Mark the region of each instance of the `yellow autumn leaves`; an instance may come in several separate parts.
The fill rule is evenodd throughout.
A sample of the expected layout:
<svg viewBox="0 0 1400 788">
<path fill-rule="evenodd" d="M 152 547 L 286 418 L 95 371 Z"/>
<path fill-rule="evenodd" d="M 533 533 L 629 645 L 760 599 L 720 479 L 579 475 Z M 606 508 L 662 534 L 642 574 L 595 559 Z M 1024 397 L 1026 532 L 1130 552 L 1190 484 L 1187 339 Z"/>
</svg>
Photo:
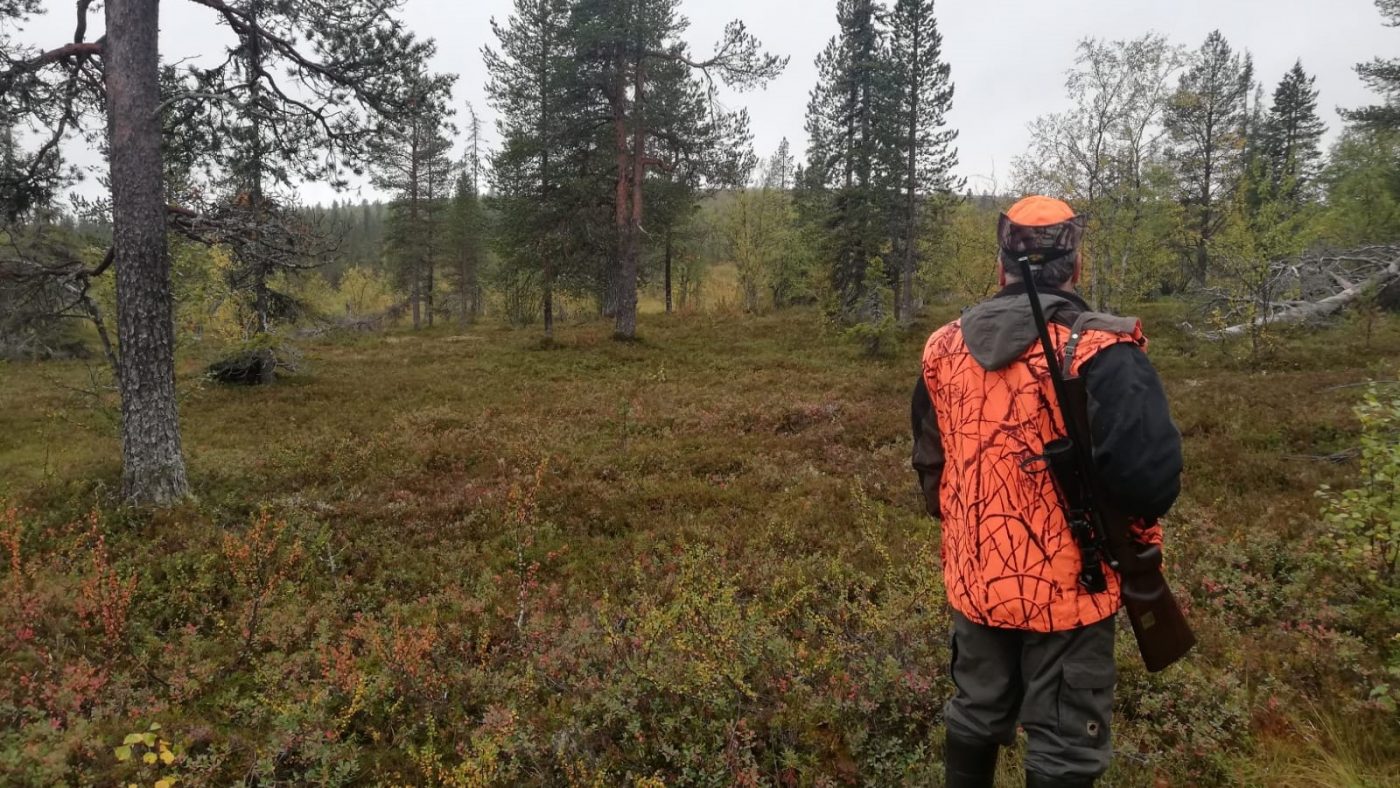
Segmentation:
<svg viewBox="0 0 1400 788">
<path fill-rule="evenodd" d="M 162 729 L 159 723 L 152 723 L 146 731 L 127 734 L 121 745 L 114 748 L 115 759 L 120 763 L 128 762 L 138 755 L 142 764 L 152 766 L 159 765 L 170 766 L 179 757 L 178 746 L 172 744 L 157 733 Z M 176 780 L 173 776 L 167 776 L 153 782 L 153 788 L 174 788 Z M 140 783 L 127 783 L 128 788 L 141 788 Z"/>
</svg>

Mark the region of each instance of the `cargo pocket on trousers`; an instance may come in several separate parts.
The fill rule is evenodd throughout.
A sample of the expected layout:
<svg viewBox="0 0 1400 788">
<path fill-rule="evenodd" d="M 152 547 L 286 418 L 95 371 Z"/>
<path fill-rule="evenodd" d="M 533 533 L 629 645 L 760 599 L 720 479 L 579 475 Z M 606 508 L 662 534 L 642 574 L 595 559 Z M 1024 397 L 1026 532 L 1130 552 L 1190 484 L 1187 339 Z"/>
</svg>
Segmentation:
<svg viewBox="0 0 1400 788">
<path fill-rule="evenodd" d="M 1059 699 L 1059 734 L 1072 742 L 1094 746 L 1105 745 L 1109 740 L 1109 727 L 1112 708 L 1112 693 L 1115 680 L 1115 669 L 1111 662 L 1107 666 L 1076 663 L 1066 663 L 1063 668 Z"/>
</svg>

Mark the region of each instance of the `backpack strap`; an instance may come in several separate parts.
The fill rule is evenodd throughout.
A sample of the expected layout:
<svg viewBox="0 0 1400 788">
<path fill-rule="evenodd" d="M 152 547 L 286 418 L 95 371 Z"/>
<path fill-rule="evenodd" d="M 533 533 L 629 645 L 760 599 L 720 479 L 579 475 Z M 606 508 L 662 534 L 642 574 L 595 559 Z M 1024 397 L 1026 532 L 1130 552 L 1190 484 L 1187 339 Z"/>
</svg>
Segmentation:
<svg viewBox="0 0 1400 788">
<path fill-rule="evenodd" d="M 1067 375 L 1072 374 L 1074 357 L 1084 333 L 1087 320 L 1093 313 L 1084 312 L 1077 317 L 1070 330 L 1070 338 L 1065 346 L 1063 354 L 1062 367 Z"/>
<path fill-rule="evenodd" d="M 1081 341 L 1087 331 L 1094 330 L 1118 334 L 1134 335 L 1140 333 L 1140 322 L 1137 318 L 1116 316 L 1103 313 L 1083 312 L 1077 316 L 1070 330 L 1070 337 L 1064 349 L 1062 366 L 1067 374 L 1072 374 L 1075 355 Z"/>
</svg>

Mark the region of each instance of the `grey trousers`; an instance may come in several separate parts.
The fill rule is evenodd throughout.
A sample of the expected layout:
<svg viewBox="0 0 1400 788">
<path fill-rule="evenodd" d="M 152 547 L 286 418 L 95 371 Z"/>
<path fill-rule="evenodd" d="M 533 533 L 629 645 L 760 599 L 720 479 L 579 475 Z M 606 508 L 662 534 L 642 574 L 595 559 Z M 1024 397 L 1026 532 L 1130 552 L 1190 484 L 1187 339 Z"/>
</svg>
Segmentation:
<svg viewBox="0 0 1400 788">
<path fill-rule="evenodd" d="M 1111 752 L 1110 726 L 1115 678 L 1114 651 L 1115 617 L 1072 631 L 1044 633 L 994 628 L 973 623 L 954 610 L 951 671 L 957 691 L 945 707 L 945 722 L 949 733 L 967 739 L 996 742 L 1005 745 L 1013 744 L 1018 721 L 1028 736 L 1025 770 L 1051 777 L 1096 778 L 1108 769 Z"/>
</svg>

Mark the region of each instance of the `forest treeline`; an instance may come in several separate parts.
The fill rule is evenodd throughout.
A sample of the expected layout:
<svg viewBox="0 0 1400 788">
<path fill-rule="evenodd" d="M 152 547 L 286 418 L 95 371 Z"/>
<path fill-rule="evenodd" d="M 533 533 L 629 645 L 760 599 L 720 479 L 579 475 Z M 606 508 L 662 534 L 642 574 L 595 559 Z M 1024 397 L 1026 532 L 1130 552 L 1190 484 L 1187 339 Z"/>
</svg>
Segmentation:
<svg viewBox="0 0 1400 788">
<path fill-rule="evenodd" d="M 83 2 L 73 40 L 47 50 L 20 43 L 18 32 L 42 8 L 38 0 L 2 0 L 4 66 L 0 73 L 0 203 L 9 248 L 0 266 L 0 351 L 22 359 L 94 351 L 108 361 L 122 400 L 127 493 L 133 500 L 171 500 L 185 493 L 172 372 L 176 345 L 213 337 L 233 349 L 219 372 L 244 381 L 269 381 L 283 363 L 291 326 L 469 323 L 489 314 L 551 333 L 560 316 L 606 316 L 619 339 L 635 339 L 641 295 L 668 311 L 698 304 L 708 271 L 733 276 L 732 307 L 752 312 L 816 305 L 867 351 L 880 352 L 936 298 L 969 301 L 991 293 L 995 218 L 1009 195 L 1039 191 L 1064 197 L 1090 218 L 1084 289 L 1096 306 L 1121 310 L 1145 298 L 1180 295 L 1201 305 L 1203 323 L 1259 336 L 1271 319 L 1312 300 L 1395 297 L 1396 261 L 1370 249 L 1400 239 L 1400 65 L 1379 59 L 1357 67 L 1382 102 L 1343 111 L 1347 124 L 1328 150 L 1317 88 L 1302 59 L 1284 74 L 1259 74 L 1245 43 L 1214 32 L 1197 45 L 1149 33 L 1131 40 L 1084 39 L 1066 76 L 1063 108 L 1029 123 L 1031 141 L 1007 180 L 972 191 L 957 175 L 957 135 L 947 118 L 956 96 L 932 0 L 836 0 L 835 32 L 817 58 L 804 140 L 755 151 L 746 111 L 719 101 L 719 87 L 760 91 L 787 66 L 736 20 L 712 49 L 692 49 L 679 0 L 517 0 L 483 52 L 498 145 L 482 145 L 482 116 L 452 99 L 456 76 L 431 73 L 432 41 L 415 38 L 396 19 L 398 3 L 242 0 L 198 0 L 211 25 L 226 25 L 234 38 L 218 63 L 163 63 L 158 55 L 155 0 L 106 10 L 107 33 L 89 42 Z M 103 147 L 111 164 L 108 198 L 62 200 L 78 176 L 61 152 L 75 142 Z M 308 180 L 347 186 L 370 182 L 385 199 L 304 206 L 296 189 Z M 1400 25 L 1400 1 L 1376 0 L 1387 24 Z"/>
</svg>

